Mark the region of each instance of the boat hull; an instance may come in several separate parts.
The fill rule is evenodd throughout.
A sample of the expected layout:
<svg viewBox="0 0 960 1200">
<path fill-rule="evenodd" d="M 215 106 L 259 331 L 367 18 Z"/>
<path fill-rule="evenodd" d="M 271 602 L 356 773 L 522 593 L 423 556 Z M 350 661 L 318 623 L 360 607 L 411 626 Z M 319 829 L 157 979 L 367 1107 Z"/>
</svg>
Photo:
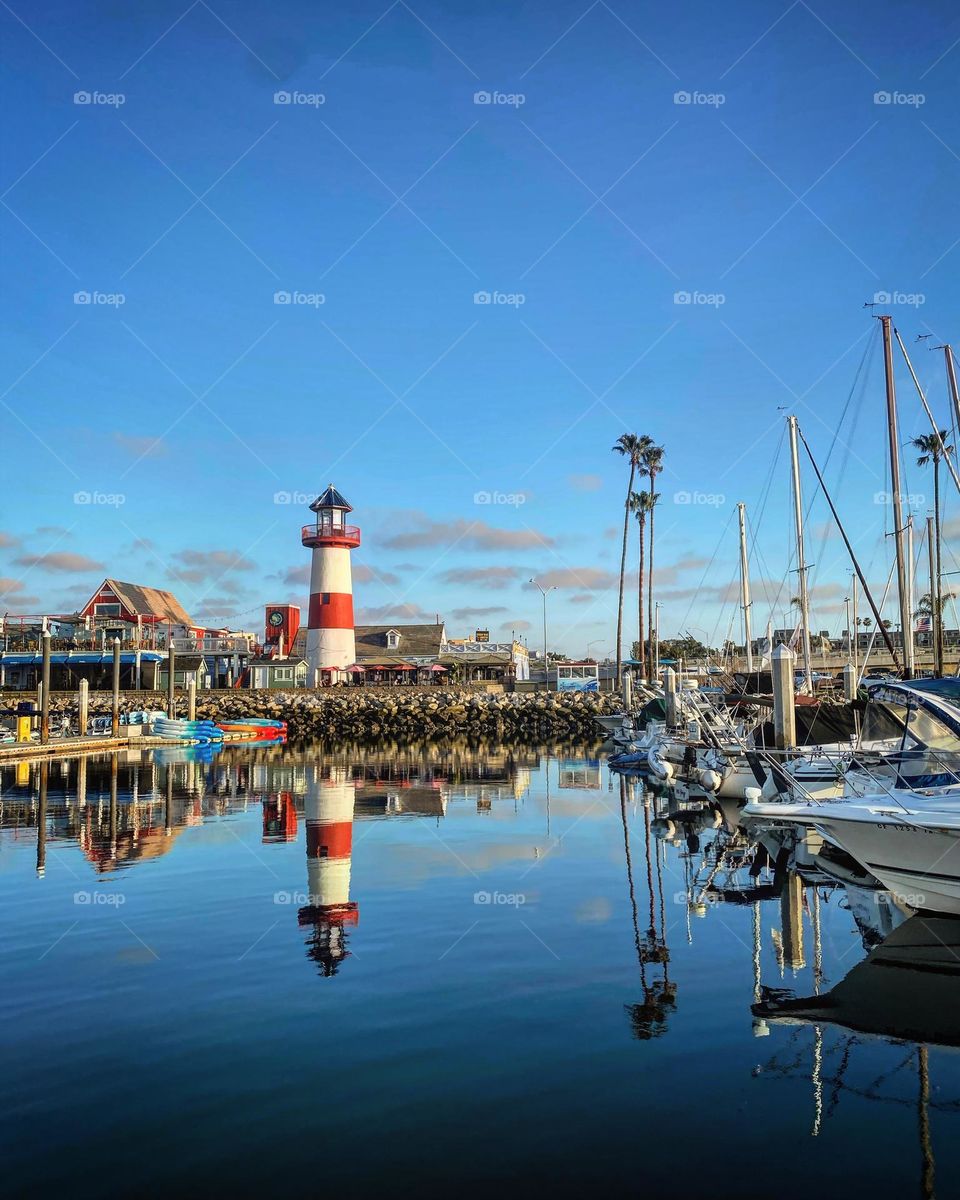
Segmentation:
<svg viewBox="0 0 960 1200">
<path fill-rule="evenodd" d="M 932 824 L 915 822 L 892 814 L 888 818 L 877 816 L 868 822 L 833 816 L 816 820 L 816 827 L 828 840 L 833 841 L 862 864 L 896 897 L 912 908 L 960 916 L 960 832 L 955 828 L 938 828 Z"/>
</svg>

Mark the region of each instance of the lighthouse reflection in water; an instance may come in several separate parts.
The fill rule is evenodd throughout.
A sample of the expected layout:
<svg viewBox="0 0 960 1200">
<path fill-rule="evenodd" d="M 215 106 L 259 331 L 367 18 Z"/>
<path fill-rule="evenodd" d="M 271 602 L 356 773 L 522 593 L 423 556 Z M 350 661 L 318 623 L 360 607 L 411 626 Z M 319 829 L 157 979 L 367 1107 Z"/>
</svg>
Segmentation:
<svg viewBox="0 0 960 1200">
<path fill-rule="evenodd" d="M 347 929 L 357 923 L 359 915 L 358 904 L 350 899 L 352 841 L 356 787 L 345 768 L 337 766 L 323 767 L 314 765 L 307 768 L 305 802 L 307 870 L 308 890 L 305 904 L 298 910 L 299 925 L 312 930 L 307 952 L 325 976 L 336 975 L 340 962 L 349 954 Z"/>
</svg>

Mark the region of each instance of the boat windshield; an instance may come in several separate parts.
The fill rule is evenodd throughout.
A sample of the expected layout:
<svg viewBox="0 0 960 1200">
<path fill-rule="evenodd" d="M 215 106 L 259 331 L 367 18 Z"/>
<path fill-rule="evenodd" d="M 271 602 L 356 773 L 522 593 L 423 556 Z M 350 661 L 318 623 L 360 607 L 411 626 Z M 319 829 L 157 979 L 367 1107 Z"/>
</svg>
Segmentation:
<svg viewBox="0 0 960 1200">
<path fill-rule="evenodd" d="M 912 740 L 924 747 L 936 750 L 956 752 L 960 747 L 956 734 L 929 711 L 916 707 L 910 707 L 907 717 L 907 729 L 908 739 Z"/>
</svg>

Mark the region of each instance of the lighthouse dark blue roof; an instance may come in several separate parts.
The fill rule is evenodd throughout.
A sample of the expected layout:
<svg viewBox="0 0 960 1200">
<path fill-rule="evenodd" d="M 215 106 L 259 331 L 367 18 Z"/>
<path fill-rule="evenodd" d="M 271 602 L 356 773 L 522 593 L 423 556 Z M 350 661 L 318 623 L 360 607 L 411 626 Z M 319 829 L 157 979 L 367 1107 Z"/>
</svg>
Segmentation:
<svg viewBox="0 0 960 1200">
<path fill-rule="evenodd" d="M 309 506 L 312 511 L 317 512 L 321 509 L 330 508 L 339 509 L 346 512 L 353 512 L 353 507 L 332 484 Z"/>
</svg>

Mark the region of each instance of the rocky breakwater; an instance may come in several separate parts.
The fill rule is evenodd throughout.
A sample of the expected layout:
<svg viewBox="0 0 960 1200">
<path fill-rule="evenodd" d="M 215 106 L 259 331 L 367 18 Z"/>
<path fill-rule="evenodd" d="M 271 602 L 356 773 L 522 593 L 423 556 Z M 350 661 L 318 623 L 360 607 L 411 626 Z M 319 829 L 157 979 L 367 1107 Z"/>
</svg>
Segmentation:
<svg viewBox="0 0 960 1200">
<path fill-rule="evenodd" d="M 593 717 L 619 711 L 619 696 L 581 693 L 549 693 L 497 694 L 450 690 L 372 692 L 349 690 L 272 692 L 252 691 L 198 696 L 198 716 L 224 720 L 258 717 L 286 720 L 291 740 L 348 739 L 469 736 L 522 741 L 571 738 L 600 740 Z"/>
</svg>

